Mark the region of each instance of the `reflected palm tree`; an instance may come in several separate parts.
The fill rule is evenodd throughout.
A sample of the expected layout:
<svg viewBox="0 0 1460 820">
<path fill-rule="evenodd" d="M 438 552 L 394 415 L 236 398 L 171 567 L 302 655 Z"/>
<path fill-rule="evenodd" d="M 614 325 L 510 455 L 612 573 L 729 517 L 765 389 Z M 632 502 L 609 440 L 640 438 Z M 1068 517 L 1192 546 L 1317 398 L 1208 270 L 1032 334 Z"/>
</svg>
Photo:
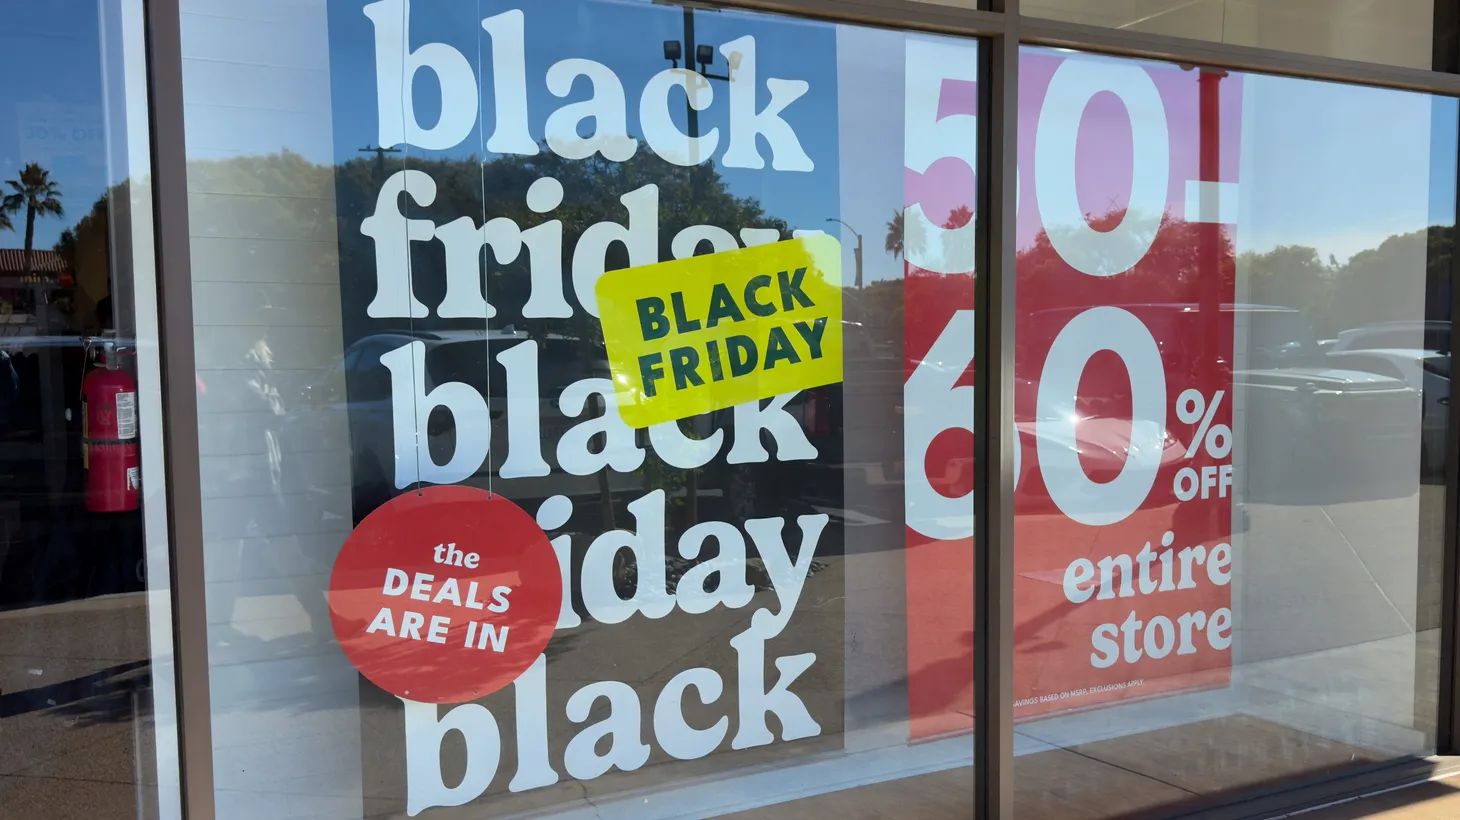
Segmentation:
<svg viewBox="0 0 1460 820">
<path fill-rule="evenodd" d="M 901 258 L 904 254 L 905 230 L 904 210 L 899 210 L 894 212 L 892 219 L 887 222 L 887 232 L 884 244 L 885 251 L 897 258 Z"/>
<path fill-rule="evenodd" d="M 33 251 L 36 216 L 64 216 L 64 210 L 60 199 L 61 190 L 48 171 L 35 163 L 27 163 L 17 178 L 5 181 L 11 190 L 0 202 L 0 212 L 11 214 L 23 211 L 26 219 L 24 236 L 23 271 L 24 281 L 31 282 L 34 271 Z M 46 482 L 53 508 L 60 504 L 66 476 L 65 452 L 66 434 L 60 411 L 64 406 L 61 382 L 58 373 L 60 362 L 56 351 L 48 347 L 41 350 L 40 392 L 45 453 Z M 46 284 L 35 285 L 38 296 L 35 301 L 40 335 L 50 334 L 50 309 L 47 304 L 49 288 Z"/>
<path fill-rule="evenodd" d="M 36 216 L 63 216 L 64 212 L 60 198 L 61 192 L 58 184 L 50 178 L 50 172 L 35 163 L 28 163 L 22 170 L 18 179 L 7 180 L 5 184 L 13 191 L 0 202 L 0 213 L 10 214 L 24 211 L 26 219 L 24 238 L 24 274 L 28 280 L 33 272 L 33 245 Z"/>
<path fill-rule="evenodd" d="M 886 234 L 884 242 L 884 250 L 895 258 L 907 259 L 909 254 L 917 255 L 926 248 L 924 232 L 915 225 L 911 234 L 906 231 L 905 208 L 893 212 L 893 216 L 886 224 Z M 971 211 L 965 206 L 960 206 L 949 214 L 944 227 L 951 229 L 968 221 L 971 217 Z"/>
</svg>

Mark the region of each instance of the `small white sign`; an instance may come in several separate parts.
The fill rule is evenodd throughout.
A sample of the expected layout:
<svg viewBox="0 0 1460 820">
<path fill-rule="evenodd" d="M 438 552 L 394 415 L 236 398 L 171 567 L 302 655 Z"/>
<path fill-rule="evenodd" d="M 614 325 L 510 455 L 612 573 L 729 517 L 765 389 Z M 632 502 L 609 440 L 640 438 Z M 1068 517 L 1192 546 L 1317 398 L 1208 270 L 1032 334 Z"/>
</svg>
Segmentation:
<svg viewBox="0 0 1460 820">
<path fill-rule="evenodd" d="M 116 394 L 116 414 L 118 431 L 117 435 L 120 440 L 130 440 L 136 438 L 137 434 L 136 399 L 136 392 L 122 392 Z"/>
</svg>

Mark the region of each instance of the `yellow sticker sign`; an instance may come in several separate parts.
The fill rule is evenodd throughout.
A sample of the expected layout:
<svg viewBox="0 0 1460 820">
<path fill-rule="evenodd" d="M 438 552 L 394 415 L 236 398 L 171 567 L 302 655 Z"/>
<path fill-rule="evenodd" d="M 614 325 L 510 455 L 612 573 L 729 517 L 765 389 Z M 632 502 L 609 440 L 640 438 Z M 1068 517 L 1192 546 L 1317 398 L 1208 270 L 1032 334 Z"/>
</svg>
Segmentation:
<svg viewBox="0 0 1460 820">
<path fill-rule="evenodd" d="M 805 238 L 604 273 L 596 285 L 596 295 L 620 416 L 630 427 L 641 428 L 842 380 L 841 246 L 833 237 L 815 234 Z"/>
</svg>

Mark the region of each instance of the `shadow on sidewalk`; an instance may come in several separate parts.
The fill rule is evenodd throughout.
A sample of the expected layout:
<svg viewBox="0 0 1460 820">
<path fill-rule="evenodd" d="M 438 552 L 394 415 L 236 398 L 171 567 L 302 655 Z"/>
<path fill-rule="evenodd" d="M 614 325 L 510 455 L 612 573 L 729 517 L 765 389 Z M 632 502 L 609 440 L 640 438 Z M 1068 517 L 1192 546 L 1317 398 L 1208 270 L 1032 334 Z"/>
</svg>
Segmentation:
<svg viewBox="0 0 1460 820">
<path fill-rule="evenodd" d="M 1451 780 L 1431 781 L 1385 791 L 1378 794 L 1304 812 L 1285 815 L 1295 820 L 1358 820 L 1365 817 L 1374 820 L 1451 820 L 1460 816 L 1460 778 Z"/>
<path fill-rule="evenodd" d="M 132 692 L 149 687 L 149 661 L 142 660 L 119 664 L 82 677 L 35 688 L 0 694 L 0 719 L 51 709 L 75 716 L 86 724 L 123 722 L 135 718 Z M 150 703 L 150 697 L 143 696 L 141 703 Z"/>
</svg>

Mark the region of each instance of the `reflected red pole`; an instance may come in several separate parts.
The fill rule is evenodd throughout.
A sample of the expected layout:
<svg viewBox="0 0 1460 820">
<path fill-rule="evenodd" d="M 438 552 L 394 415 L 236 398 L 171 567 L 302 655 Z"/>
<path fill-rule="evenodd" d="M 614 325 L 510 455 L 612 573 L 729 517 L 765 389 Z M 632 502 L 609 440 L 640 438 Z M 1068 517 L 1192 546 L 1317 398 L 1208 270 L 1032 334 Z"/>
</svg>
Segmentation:
<svg viewBox="0 0 1460 820">
<path fill-rule="evenodd" d="M 1222 377 L 1218 363 L 1221 353 L 1221 296 L 1223 292 L 1223 226 L 1216 213 L 1206 213 L 1206 204 L 1215 202 L 1214 197 L 1203 197 L 1201 217 L 1204 221 L 1196 226 L 1200 242 L 1198 267 L 1201 321 L 1203 332 L 1203 371 L 1209 377 L 1208 384 L 1217 384 Z M 1228 73 L 1218 69 L 1200 68 L 1198 74 L 1199 94 L 1199 179 L 1204 183 L 1214 183 L 1220 180 L 1220 82 Z"/>
<path fill-rule="evenodd" d="M 1202 220 L 1194 225 L 1199 241 L 1197 269 L 1201 335 L 1200 350 L 1201 361 L 1194 376 L 1203 392 L 1213 396 L 1216 389 L 1227 389 L 1230 394 L 1232 361 L 1223 362 L 1223 331 L 1224 259 L 1223 236 L 1224 230 L 1214 184 L 1220 181 L 1221 165 L 1220 82 L 1227 74 L 1222 70 L 1201 68 L 1198 72 L 1199 94 L 1199 180 L 1203 183 L 1197 214 L 1187 214 L 1188 222 L 1194 218 Z M 1204 542 L 1209 538 L 1224 536 L 1230 531 L 1215 504 L 1181 504 L 1177 518 L 1183 519 L 1182 536 L 1194 543 Z"/>
</svg>

